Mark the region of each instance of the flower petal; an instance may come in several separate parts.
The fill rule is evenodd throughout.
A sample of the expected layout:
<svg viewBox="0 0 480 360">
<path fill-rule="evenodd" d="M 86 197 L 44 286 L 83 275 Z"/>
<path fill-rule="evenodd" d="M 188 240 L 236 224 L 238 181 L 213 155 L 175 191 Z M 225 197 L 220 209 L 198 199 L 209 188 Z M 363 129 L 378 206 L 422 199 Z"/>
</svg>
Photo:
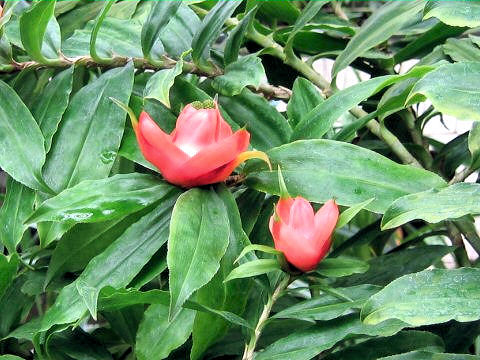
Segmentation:
<svg viewBox="0 0 480 360">
<path fill-rule="evenodd" d="M 301 197 L 296 197 L 290 209 L 289 220 L 288 224 L 298 232 L 300 232 L 306 237 L 315 231 L 314 220 L 314 212 L 312 207 L 310 203 L 305 199 Z"/>
<path fill-rule="evenodd" d="M 245 130 L 240 130 L 233 134 L 233 135 L 218 142 L 210 145 L 204 148 L 198 153 L 187 161 L 184 165 L 185 170 L 197 174 L 205 174 L 215 170 L 234 161 L 238 154 L 246 150 L 249 143 L 250 134 Z M 230 172 L 234 169 L 233 167 Z"/>
<path fill-rule="evenodd" d="M 329 200 L 319 209 L 315 215 L 315 231 L 318 244 L 322 244 L 330 238 L 335 228 L 339 215 L 339 211 L 337 206 L 334 200 Z"/>
</svg>

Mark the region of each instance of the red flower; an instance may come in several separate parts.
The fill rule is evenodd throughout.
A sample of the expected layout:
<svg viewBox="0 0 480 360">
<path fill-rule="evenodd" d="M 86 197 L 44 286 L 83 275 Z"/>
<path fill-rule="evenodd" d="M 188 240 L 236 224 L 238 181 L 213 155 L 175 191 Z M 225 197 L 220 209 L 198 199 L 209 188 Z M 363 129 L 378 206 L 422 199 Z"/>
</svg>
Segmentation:
<svg viewBox="0 0 480 360">
<path fill-rule="evenodd" d="M 331 236 L 335 228 L 339 214 L 338 208 L 334 200 L 330 200 L 321 207 L 315 215 L 311 205 L 308 201 L 301 197 L 291 198 L 281 198 L 276 206 L 275 213 L 270 219 L 270 228 L 274 241 L 276 250 L 282 251 L 287 261 L 299 269 L 306 272 L 315 269 L 318 264 L 325 256 L 329 250 L 331 243 Z"/>
<path fill-rule="evenodd" d="M 231 127 L 221 116 L 217 104 L 212 101 L 208 101 L 203 103 L 197 102 L 187 105 L 180 114 L 177 120 L 176 127 L 170 135 L 165 133 L 152 119 L 147 112 L 142 112 L 138 124 L 132 120 L 133 125 L 140 148 L 145 158 L 159 169 L 163 176 L 168 182 L 185 187 L 199 186 L 224 181 L 241 162 L 253 157 L 264 157 L 264 154 L 256 151 L 245 152 L 249 144 L 250 134 L 243 129 L 233 133 Z"/>
</svg>

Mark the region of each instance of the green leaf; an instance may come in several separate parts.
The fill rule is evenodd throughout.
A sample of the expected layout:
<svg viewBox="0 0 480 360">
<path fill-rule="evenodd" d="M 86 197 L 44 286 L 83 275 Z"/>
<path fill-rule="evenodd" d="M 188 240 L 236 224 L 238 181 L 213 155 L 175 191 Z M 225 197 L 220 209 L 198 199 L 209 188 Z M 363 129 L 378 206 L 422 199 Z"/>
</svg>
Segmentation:
<svg viewBox="0 0 480 360">
<path fill-rule="evenodd" d="M 213 190 L 191 189 L 180 196 L 174 208 L 172 216 L 168 246 L 167 262 L 169 270 L 169 285 L 171 294 L 170 313 L 170 319 L 174 319 L 179 312 L 184 302 L 189 299 L 192 293 L 208 283 L 219 269 L 219 263 L 225 253 L 228 246 L 229 232 L 229 223 L 224 204 Z"/>
<path fill-rule="evenodd" d="M 173 85 L 176 77 L 182 73 L 183 65 L 183 58 L 186 54 L 185 52 L 177 62 L 174 68 L 170 69 L 166 69 L 158 71 L 149 79 L 144 90 L 144 97 L 146 98 L 155 99 L 159 101 L 167 107 L 170 108 L 170 104 L 169 95 L 170 89 Z M 161 1 L 158 3 L 162 3 L 166 1 Z"/>
<path fill-rule="evenodd" d="M 252 277 L 259 275 L 264 274 L 281 269 L 279 262 L 275 259 L 260 259 L 247 262 L 233 269 L 228 276 L 223 280 L 226 282 L 236 279 Z"/>
<path fill-rule="evenodd" d="M 84 180 L 102 179 L 108 176 L 118 151 L 122 137 L 125 121 L 125 113 L 108 98 L 112 97 L 124 103 L 128 103 L 133 83 L 133 64 L 129 63 L 125 67 L 111 70 L 103 74 L 97 79 L 77 92 L 68 106 L 55 137 L 44 168 L 44 175 L 48 183 L 58 192 L 75 185 Z M 71 134 L 77 134 L 73 138 Z"/>
<path fill-rule="evenodd" d="M 345 210 L 341 213 L 339 217 L 336 225 L 336 229 L 337 229 L 341 228 L 347 224 L 362 210 L 374 200 L 374 197 L 363 202 L 356 204 Z"/>
<path fill-rule="evenodd" d="M 444 1 L 437 1 L 429 0 L 425 6 L 424 11 L 424 19 L 435 17 L 447 24 L 453 26 L 465 26 L 473 28 L 480 26 L 480 3 L 473 1 L 462 1 L 459 3 Z"/>
<path fill-rule="evenodd" d="M 366 51 L 383 42 L 388 39 L 404 26 L 410 19 L 414 15 L 421 11 L 424 5 L 424 1 L 419 0 L 404 2 L 406 1 L 391 2 L 384 5 L 373 13 L 364 23 L 360 29 L 350 41 L 346 47 L 337 58 L 332 70 L 332 76 L 336 77 L 339 71 L 345 68 Z M 397 15 L 402 13 L 402 17 Z"/>
<path fill-rule="evenodd" d="M 324 351 L 332 347 L 338 342 L 346 338 L 350 338 L 356 335 L 380 336 L 387 336 L 395 334 L 408 325 L 397 320 L 384 322 L 375 326 L 367 325 L 363 324 L 358 318 L 358 314 L 352 314 L 324 322 L 320 323 L 304 330 L 294 331 L 289 335 L 273 343 L 257 354 L 254 360 L 289 360 L 293 359 L 298 360 L 309 360 Z"/>
<path fill-rule="evenodd" d="M 109 99 L 112 97 L 124 103 L 128 103 L 133 84 L 133 64 L 130 63 L 124 67 L 111 70 L 103 74 L 97 79 L 81 89 L 75 94 L 69 104 L 53 140 L 43 171 L 46 182 L 58 193 L 85 180 L 95 180 L 107 177 L 111 170 L 119 148 L 123 133 L 126 115 L 121 109 Z M 39 227 L 41 245 L 46 246 L 59 237 L 69 228 L 65 225 L 57 224 L 53 225 L 46 223 Z M 72 134 L 77 134 L 73 138 Z"/>
<path fill-rule="evenodd" d="M 260 58 L 253 54 L 242 57 L 242 58 L 226 66 L 224 75 L 216 77 L 211 84 L 214 89 L 223 95 L 232 96 L 240 94 L 245 86 L 251 86 L 258 88 L 262 82 L 266 77 L 265 71 Z"/>
<path fill-rule="evenodd" d="M 110 57 L 114 54 L 129 57 L 137 57 L 141 58 L 143 56 L 140 44 L 141 25 L 138 21 L 130 20 L 123 20 L 107 17 L 103 22 L 103 26 L 99 29 L 95 45 L 97 55 L 103 57 Z M 90 56 L 90 40 L 93 27 L 93 23 L 89 22 L 86 27 L 75 30 L 74 34 L 62 43 L 62 51 L 65 55 L 70 57 L 81 56 Z"/>
<path fill-rule="evenodd" d="M 480 81 L 480 64 L 475 62 L 466 62 L 464 63 L 459 63 L 443 65 L 432 71 L 416 83 L 407 100 L 406 105 L 410 105 L 417 102 L 424 101 L 427 97 L 436 109 L 444 114 L 448 114 L 460 120 L 480 120 L 480 104 L 472 101 L 472 97 L 478 97 L 480 92 L 477 85 Z"/>
<path fill-rule="evenodd" d="M 20 27 L 20 33 L 23 46 L 32 59 L 41 63 L 49 64 L 53 61 L 46 58 L 43 51 L 44 44 L 50 47 L 54 53 L 58 53 L 60 46 L 60 41 L 53 44 L 48 42 L 44 42 L 44 38 L 51 20 L 54 19 L 54 11 L 56 0 L 50 1 L 40 1 L 34 4 L 22 14 L 19 21 Z M 59 39 L 59 31 L 58 24 L 55 22 L 58 32 L 58 41 Z"/>
<path fill-rule="evenodd" d="M 405 103 L 408 96 L 411 90 L 419 78 L 410 78 L 399 82 L 395 84 L 385 91 L 383 95 L 378 104 L 377 110 L 378 116 L 380 120 L 384 120 L 388 116 L 392 114 L 405 108 Z"/>
<path fill-rule="evenodd" d="M 443 269 L 425 270 L 421 272 L 404 276 L 394 281 L 369 299 L 362 309 L 361 316 L 364 323 L 374 325 L 389 319 L 398 319 L 414 326 L 419 326 L 446 322 L 453 319 L 462 322 L 478 320 L 480 316 L 480 289 L 477 285 L 480 269 L 472 268 L 463 268 L 447 270 Z"/>
<path fill-rule="evenodd" d="M 119 288 L 127 285 L 150 259 L 153 255 L 167 240 L 172 207 L 179 193 L 169 194 L 159 206 L 132 225 L 104 251 L 89 262 L 88 266 L 76 280 L 92 288 L 99 290 L 107 286 Z M 88 308 L 78 292 L 75 281 L 62 289 L 55 302 L 45 314 L 39 331 L 45 331 L 58 324 L 67 324 L 77 321 L 86 315 Z"/>
<path fill-rule="evenodd" d="M 449 38 L 443 46 L 443 52 L 455 61 L 455 62 L 459 62 L 480 61 L 480 48 L 473 43 L 471 39 L 461 39 Z"/>
<path fill-rule="evenodd" d="M 35 194 L 32 190 L 17 182 L 12 178 L 8 176 L 7 185 L 7 191 L 5 199 L 0 210 L 0 241 L 7 248 L 9 253 L 12 254 L 16 252 L 16 247 L 20 242 L 24 233 L 27 228 L 24 223 L 33 210 Z"/>
<path fill-rule="evenodd" d="M 364 261 L 358 259 L 343 257 L 339 257 L 335 258 L 328 258 L 321 261 L 318 265 L 315 271 L 321 275 L 328 277 L 341 277 L 350 275 L 358 273 L 365 273 L 369 269 L 369 265 Z"/>
<path fill-rule="evenodd" d="M 384 286 L 400 276 L 420 271 L 425 269 L 434 264 L 447 254 L 453 252 L 455 247 L 435 245 L 421 246 L 387 254 L 372 258 L 369 262 L 369 270 L 361 274 L 356 274 L 337 280 L 334 285 L 343 286 L 349 286 L 366 283 L 380 285 Z"/>
<path fill-rule="evenodd" d="M 382 219 L 382 229 L 387 229 L 397 227 L 415 219 L 422 219 L 431 223 L 436 223 L 446 219 L 458 218 L 468 214 L 476 215 L 480 213 L 480 184 L 464 183 L 458 183 L 438 190 L 434 189 L 405 196 L 398 199 L 392 203 L 385 213 Z"/>
<path fill-rule="evenodd" d="M 476 169 L 480 167 L 480 123 L 474 123 L 469 133 L 468 138 L 468 147 L 471 154 L 471 158 L 470 169 Z"/>
<path fill-rule="evenodd" d="M 232 97 L 220 96 L 219 99 L 220 103 L 227 113 L 235 122 L 241 126 L 245 126 L 251 135 L 251 143 L 253 147 L 259 150 L 264 151 L 288 142 L 292 131 L 288 123 L 282 115 L 263 97 L 253 93 L 248 89 L 244 88 L 241 94 Z"/>
<path fill-rule="evenodd" d="M 151 175 L 134 173 L 129 174 L 118 174 L 106 179 L 96 180 L 87 180 L 63 191 L 58 195 L 43 202 L 26 222 L 35 223 L 46 221 L 93 222 L 105 221 L 135 212 L 157 201 L 175 188 Z"/>
<path fill-rule="evenodd" d="M 63 235 L 58 244 L 53 251 L 45 279 L 45 285 L 47 285 L 54 279 L 67 272 L 76 272 L 84 269 L 88 264 L 91 259 L 98 255 L 119 237 L 123 234 L 128 227 L 139 220 L 142 216 L 151 211 L 151 206 L 143 210 L 135 213 L 126 217 L 119 217 L 113 220 L 106 222 L 79 224 Z"/>
<path fill-rule="evenodd" d="M 32 113 L 42 132 L 45 140 L 45 150 L 47 154 L 50 149 L 53 137 L 57 130 L 58 126 L 67 107 L 72 88 L 73 72 L 73 66 L 57 74 L 48 84 L 43 91 L 41 96 L 35 103 L 32 110 Z"/>
<path fill-rule="evenodd" d="M 394 355 L 381 358 L 377 360 L 480 360 L 480 356 L 476 355 L 456 354 L 438 353 L 434 353 L 426 351 L 414 351 L 403 354 Z"/>
<path fill-rule="evenodd" d="M 284 50 L 287 58 L 291 57 L 295 57 L 292 46 L 293 46 L 293 42 L 294 38 L 298 31 L 300 31 L 307 23 L 311 21 L 314 16 L 318 13 L 323 6 L 330 2 L 329 0 L 325 1 L 320 1 L 312 1 L 307 4 L 300 15 L 297 19 L 294 25 L 293 29 L 290 33 L 285 46 Z"/>
<path fill-rule="evenodd" d="M 49 188 L 42 179 L 41 173 L 41 169 L 45 161 L 44 139 L 40 129 L 35 120 L 28 109 L 12 88 L 0 80 L 0 167 L 17 181 L 33 189 L 51 192 Z M 16 126 L 13 126 L 12 120 Z"/>
<path fill-rule="evenodd" d="M 0 358 L 0 360 L 23 360 L 22 358 L 14 355 L 1 355 Z"/>
<path fill-rule="evenodd" d="M 293 128 L 299 123 L 300 123 L 304 116 L 324 101 L 323 96 L 316 86 L 306 79 L 298 76 L 293 85 L 292 94 L 287 106 L 287 113 L 289 122 Z"/>
<path fill-rule="evenodd" d="M 201 28 L 197 32 L 192 42 L 192 58 L 196 65 L 201 69 L 209 70 L 211 66 L 208 62 L 210 47 L 213 42 L 219 35 L 224 23 L 233 13 L 233 11 L 242 3 L 239 1 L 221 1 L 216 4 L 208 13 L 206 17 L 203 19 Z"/>
<path fill-rule="evenodd" d="M 409 331 L 402 331 L 395 335 L 388 337 L 381 337 L 368 340 L 359 344 L 347 347 L 325 357 L 325 360 L 356 360 L 361 353 L 362 360 L 376 360 L 381 357 L 401 353 L 408 352 L 414 350 L 433 351 L 443 351 L 445 347 L 444 343 L 441 337 L 430 332 L 411 330 Z"/>
<path fill-rule="evenodd" d="M 19 263 L 19 257 L 15 254 L 8 257 L 0 253 L 0 299 L 3 296 L 8 288 L 12 283 L 15 277 Z"/>
<path fill-rule="evenodd" d="M 305 140 L 291 143 L 271 150 L 268 154 L 274 168 L 280 164 L 289 193 L 294 197 L 299 195 L 311 201 L 323 203 L 334 197 L 339 205 L 350 206 L 369 199 L 376 198 L 364 208 L 379 213 L 383 213 L 394 200 L 409 193 L 421 191 L 436 187 L 442 187 L 446 184 L 440 177 L 433 173 L 406 165 L 400 165 L 372 151 L 350 144 L 329 140 Z M 247 166 L 247 185 L 261 191 L 273 194 L 279 195 L 277 171 L 267 171 L 262 164 L 258 163 L 252 166 Z"/>
<path fill-rule="evenodd" d="M 152 60 L 151 53 L 152 49 L 162 30 L 166 30 L 165 28 L 177 12 L 182 2 L 180 1 L 157 1 L 152 3 L 152 6 L 148 17 L 142 28 L 141 39 L 142 50 L 145 58 L 151 60 Z"/>
<path fill-rule="evenodd" d="M 403 75 L 393 75 L 381 76 L 365 81 L 359 83 L 337 92 L 326 100 L 318 105 L 305 115 L 302 118 L 299 124 L 295 128 L 291 139 L 316 138 L 320 138 L 329 131 L 341 115 L 384 88 L 401 80 L 413 77 L 419 77 L 435 69 L 431 66 L 417 66 L 407 73 Z"/>
<path fill-rule="evenodd" d="M 224 61 L 226 65 L 237 61 L 239 52 L 241 46 L 246 33 L 253 20 L 258 9 L 258 7 L 254 7 L 248 11 L 248 12 L 239 23 L 231 32 L 226 42 L 224 52 Z"/>
<path fill-rule="evenodd" d="M 243 230 L 239 212 L 234 199 L 229 190 L 224 186 L 220 186 L 217 191 L 220 198 L 223 202 L 228 215 L 230 227 L 229 240 L 229 245 L 220 263 L 220 267 L 217 273 L 207 285 L 198 290 L 195 299 L 200 305 L 218 310 L 215 313 L 197 312 L 193 328 L 193 344 L 190 357 L 192 360 L 201 359 L 203 354 L 212 344 L 216 342 L 225 335 L 230 325 L 229 322 L 242 326 L 249 326 L 249 324 L 239 316 L 244 310 L 247 300 L 246 294 L 249 288 L 249 280 L 240 280 L 223 283 L 226 277 L 234 267 L 234 259 L 239 256 L 241 249 L 248 245 L 249 241 Z"/>
<path fill-rule="evenodd" d="M 381 288 L 377 286 L 367 284 L 346 288 L 335 288 L 335 290 L 340 292 L 352 300 L 341 299 L 330 294 L 322 294 L 320 296 L 306 300 L 285 309 L 275 314 L 273 318 L 279 319 L 286 318 L 290 318 L 304 320 L 309 320 L 324 321 L 334 319 L 349 313 L 353 309 L 360 309 L 368 298 L 380 290 Z"/>
<path fill-rule="evenodd" d="M 135 349 L 135 354 L 139 360 L 162 359 L 167 358 L 172 351 L 181 345 L 187 340 L 191 333 L 195 316 L 195 312 L 188 309 L 180 309 L 177 316 L 173 320 L 169 321 L 169 307 L 164 305 L 156 304 L 150 306 L 145 313 L 137 334 L 137 339 Z"/>
<path fill-rule="evenodd" d="M 236 263 L 248 253 L 252 251 L 259 251 L 271 254 L 273 254 L 277 255 L 282 254 L 282 252 L 268 246 L 257 244 L 252 244 L 245 247 L 234 261 Z"/>
</svg>

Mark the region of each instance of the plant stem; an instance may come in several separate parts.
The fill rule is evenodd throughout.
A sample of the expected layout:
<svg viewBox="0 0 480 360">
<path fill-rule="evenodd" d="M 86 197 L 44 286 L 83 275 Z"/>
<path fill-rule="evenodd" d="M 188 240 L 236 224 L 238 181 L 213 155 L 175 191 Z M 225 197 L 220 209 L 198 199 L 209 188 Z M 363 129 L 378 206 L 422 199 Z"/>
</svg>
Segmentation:
<svg viewBox="0 0 480 360">
<path fill-rule="evenodd" d="M 462 182 L 475 171 L 469 167 L 468 167 L 463 170 L 455 174 L 455 175 L 451 180 L 449 183 L 449 185 L 451 185 L 457 183 Z"/>
<path fill-rule="evenodd" d="M 254 355 L 256 345 L 261 335 L 263 329 L 268 319 L 273 306 L 283 291 L 288 285 L 290 281 L 290 275 L 287 275 L 279 284 L 264 306 L 263 310 L 259 318 L 256 326 L 248 344 L 246 344 L 242 360 L 252 360 Z"/>
</svg>

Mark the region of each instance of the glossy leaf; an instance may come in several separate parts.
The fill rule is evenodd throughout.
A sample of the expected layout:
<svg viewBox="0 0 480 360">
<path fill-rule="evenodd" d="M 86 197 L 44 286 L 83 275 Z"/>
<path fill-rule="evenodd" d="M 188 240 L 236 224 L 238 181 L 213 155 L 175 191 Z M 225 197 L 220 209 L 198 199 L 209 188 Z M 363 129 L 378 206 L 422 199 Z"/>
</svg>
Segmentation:
<svg viewBox="0 0 480 360">
<path fill-rule="evenodd" d="M 444 53 L 457 62 L 480 61 L 480 48 L 474 44 L 471 39 L 461 39 L 449 38 L 443 46 Z"/>
<path fill-rule="evenodd" d="M 480 26 L 480 4 L 475 1 L 463 1 L 461 5 L 449 2 L 434 0 L 429 0 L 425 6 L 424 11 L 424 19 L 435 17 L 447 24 L 453 26 L 465 26 L 474 28 Z"/>
<path fill-rule="evenodd" d="M 297 19 L 291 32 L 290 33 L 285 46 L 285 52 L 288 58 L 294 56 L 292 48 L 294 38 L 297 32 L 303 28 L 320 10 L 320 9 L 330 1 L 310 1 L 305 7 L 300 15 Z"/>
<path fill-rule="evenodd" d="M 226 333 L 230 325 L 229 322 L 243 326 L 249 326 L 249 324 L 239 316 L 244 310 L 247 300 L 246 294 L 249 288 L 249 280 L 240 280 L 224 283 L 225 279 L 233 268 L 235 259 L 240 253 L 242 248 L 249 245 L 249 241 L 243 230 L 239 212 L 234 199 L 229 190 L 224 186 L 220 186 L 217 191 L 220 198 L 223 202 L 227 211 L 230 226 L 229 241 L 228 247 L 221 261 L 219 270 L 209 283 L 197 291 L 195 301 L 202 305 L 220 311 L 220 316 L 216 313 L 203 311 L 196 314 L 192 334 L 193 344 L 190 356 L 191 360 L 201 359 L 204 352 L 214 343 L 221 339 Z M 226 313 L 229 318 L 219 317 Z M 238 315 L 233 318 L 232 315 Z"/>
<path fill-rule="evenodd" d="M 480 196 L 480 184 L 458 183 L 439 190 L 430 190 L 406 196 L 398 199 L 392 203 L 385 213 L 382 219 L 382 229 L 387 229 L 396 227 L 415 219 L 422 219 L 428 222 L 433 223 L 439 222 L 446 219 L 458 218 L 465 215 L 470 214 L 474 215 L 480 213 L 480 208 L 479 204 Z"/>
<path fill-rule="evenodd" d="M 403 354 L 394 355 L 380 358 L 379 360 L 480 360 L 480 356 L 476 355 L 459 354 L 441 353 L 434 353 L 426 351 L 414 351 Z"/>
<path fill-rule="evenodd" d="M 230 96 L 239 95 L 246 86 L 251 86 L 258 88 L 261 83 L 266 77 L 264 69 L 260 58 L 253 54 L 245 56 L 226 66 L 224 75 L 216 77 L 212 83 L 212 87 L 222 95 Z"/>
<path fill-rule="evenodd" d="M 160 34 L 169 22 L 174 14 L 175 14 L 182 3 L 179 1 L 155 1 L 151 8 L 150 13 L 142 29 L 141 40 L 142 50 L 146 59 L 151 59 L 151 52 L 154 45 Z"/>
<path fill-rule="evenodd" d="M 336 288 L 334 289 L 352 300 L 341 299 L 331 294 L 322 294 L 320 296 L 302 301 L 275 314 L 272 318 L 284 318 L 309 319 L 319 321 L 324 321 L 334 319 L 349 313 L 353 309 L 360 309 L 368 298 L 380 290 L 381 287 L 370 285 L 361 285 L 348 288 Z"/>
<path fill-rule="evenodd" d="M 369 270 L 360 274 L 356 274 L 337 280 L 335 284 L 341 286 L 349 286 L 367 283 L 384 286 L 400 276 L 420 271 L 425 269 L 434 264 L 447 254 L 454 251 L 454 247 L 437 245 L 432 245 L 428 246 L 422 246 L 416 247 L 402 251 L 386 254 L 373 258 L 369 262 Z"/>
<path fill-rule="evenodd" d="M 100 179 L 106 177 L 110 171 L 119 148 L 125 122 L 125 113 L 108 98 L 112 97 L 127 104 L 133 83 L 133 67 L 131 63 L 123 68 L 114 69 L 105 73 L 96 80 L 84 87 L 74 95 L 66 110 L 55 137 L 44 168 L 44 175 L 48 183 L 58 192 L 75 185 L 84 180 Z M 70 134 L 77 134 L 73 139 Z"/>
<path fill-rule="evenodd" d="M 167 241 L 168 235 L 170 218 L 173 205 L 178 193 L 165 197 L 160 205 L 131 226 L 103 252 L 90 261 L 88 265 L 77 280 L 62 289 L 54 304 L 44 315 L 39 331 L 45 331 L 58 324 L 66 324 L 74 322 L 82 318 L 87 314 L 88 308 L 85 299 L 81 297 L 77 289 L 77 281 L 94 289 L 98 292 L 104 287 L 109 286 L 116 288 L 126 286 L 149 260 L 156 251 Z"/>
<path fill-rule="evenodd" d="M 112 97 L 124 103 L 128 103 L 133 83 L 133 65 L 130 63 L 124 67 L 111 70 L 103 74 L 97 79 L 81 89 L 73 97 L 69 104 L 54 138 L 43 172 L 46 181 L 56 192 L 60 192 L 79 183 L 84 180 L 92 180 L 106 178 L 111 170 L 121 142 L 126 116 L 124 112 L 109 99 Z M 70 227 L 65 225 L 51 224 L 45 223 L 39 229 L 41 243 L 44 247 L 59 237 Z M 77 134 L 73 139 L 70 134 Z"/>
<path fill-rule="evenodd" d="M 358 314 L 353 314 L 338 318 L 312 326 L 304 330 L 296 331 L 288 336 L 276 341 L 257 354 L 256 360 L 268 360 L 272 359 L 281 360 L 309 360 L 322 352 L 332 347 L 338 342 L 348 337 L 359 335 L 363 335 L 374 336 L 378 335 L 387 336 L 395 334 L 408 325 L 397 320 L 384 322 L 375 326 L 365 325 L 358 319 Z"/>
<path fill-rule="evenodd" d="M 445 114 L 451 115 L 460 120 L 480 120 L 480 105 L 470 99 L 478 95 L 479 90 L 476 85 L 480 80 L 480 64 L 473 62 L 466 62 L 464 63 L 447 64 L 439 67 L 425 76 L 415 84 L 407 100 L 407 105 L 422 101 L 428 98 L 437 110 Z"/>
<path fill-rule="evenodd" d="M 13 178 L 9 177 L 7 181 L 7 191 L 5 199 L 0 210 L 0 241 L 8 250 L 9 254 L 16 253 L 16 247 L 20 242 L 24 233 L 27 228 L 24 223 L 33 210 L 35 194 L 32 190 L 14 180 Z"/>
<path fill-rule="evenodd" d="M 45 161 L 44 139 L 40 129 L 30 112 L 12 88 L 0 80 L 0 167 L 17 181 L 33 189 L 50 192 L 48 187 L 43 180 L 41 174 L 41 169 Z M 12 125 L 12 119 L 15 119 L 15 126 Z"/>
<path fill-rule="evenodd" d="M 301 122 L 302 118 L 317 106 L 324 101 L 321 93 L 316 86 L 306 79 L 298 76 L 293 85 L 292 94 L 287 106 L 287 113 L 289 122 L 293 128 L 299 123 Z"/>
<path fill-rule="evenodd" d="M 72 88 L 73 70 L 73 66 L 57 74 L 48 84 L 43 91 L 42 95 L 34 105 L 32 113 L 42 132 L 45 140 L 45 150 L 47 154 L 50 149 L 53 137 L 57 130 L 58 126 L 67 107 Z"/>
<path fill-rule="evenodd" d="M 359 344 L 342 349 L 325 357 L 326 360 L 354 360 L 361 356 L 363 360 L 376 360 L 382 357 L 407 352 L 414 350 L 419 350 L 435 352 L 444 350 L 445 346 L 441 337 L 430 332 L 424 331 L 408 330 L 410 331 L 403 331 L 390 337 L 384 337 L 368 340 Z"/>
<path fill-rule="evenodd" d="M 20 18 L 20 33 L 23 46 L 32 59 L 41 63 L 49 63 L 51 60 L 46 58 L 43 51 L 45 34 L 48 26 L 52 26 L 51 20 L 54 19 L 54 11 L 56 1 L 41 1 L 34 4 L 31 8 L 24 12 Z M 54 20 L 54 24 L 56 24 L 58 35 L 56 43 L 46 43 L 44 44 L 51 47 L 50 55 L 57 53 L 60 47 L 59 28 L 55 20 Z"/>
<path fill-rule="evenodd" d="M 340 257 L 335 258 L 328 258 L 321 261 L 318 265 L 315 271 L 321 275 L 328 277 L 341 277 L 350 275 L 358 273 L 365 273 L 369 269 L 369 265 L 364 261 L 352 258 Z"/>
<path fill-rule="evenodd" d="M 433 173 L 406 165 L 400 165 L 372 151 L 350 144 L 329 140 L 304 140 L 281 146 L 271 150 L 268 154 L 274 168 L 280 164 L 288 191 L 293 196 L 302 196 L 310 201 L 319 202 L 325 202 L 335 197 L 337 204 L 350 206 L 369 199 L 376 198 L 364 208 L 368 210 L 383 213 L 394 200 L 417 190 L 421 191 L 436 187 L 442 187 L 446 184 L 440 177 Z M 279 195 L 277 171 L 266 171 L 262 165 L 247 167 L 247 184 L 255 189 L 269 193 Z"/>
<path fill-rule="evenodd" d="M 144 98 L 156 99 L 166 106 L 166 107 L 170 108 L 170 104 L 169 95 L 170 89 L 173 85 L 176 77 L 182 73 L 183 63 L 183 56 L 181 56 L 180 60 L 178 60 L 174 68 L 170 69 L 166 69 L 158 71 L 149 79 L 144 90 Z M 161 1 L 157 3 L 165 3 L 165 1 Z"/>
<path fill-rule="evenodd" d="M 191 333 L 195 316 L 195 312 L 188 309 L 181 309 L 178 314 L 173 320 L 169 321 L 169 310 L 168 306 L 157 304 L 149 307 L 145 313 L 137 334 L 135 353 L 139 360 L 162 359 L 167 358 L 171 351 L 181 345 L 187 340 Z"/>
<path fill-rule="evenodd" d="M 473 169 L 480 167 L 480 124 L 476 123 L 474 123 L 471 130 L 470 131 L 468 137 L 468 147 L 471 154 L 471 163 L 470 167 Z"/>
<path fill-rule="evenodd" d="M 192 57 L 194 61 L 200 68 L 209 69 L 211 65 L 208 64 L 210 46 L 212 43 L 218 36 L 226 19 L 230 17 L 235 9 L 242 3 L 238 1 L 221 1 L 216 4 L 213 9 L 208 12 L 207 16 L 203 19 L 201 28 L 199 30 L 195 35 L 192 42 Z"/>
<path fill-rule="evenodd" d="M 254 251 L 259 251 L 263 252 L 277 255 L 282 254 L 282 252 L 271 247 L 263 245 L 257 244 L 252 244 L 243 248 L 241 252 L 235 260 L 235 262 L 237 262 L 241 259 L 248 253 Z"/>
<path fill-rule="evenodd" d="M 347 46 L 337 58 L 332 70 L 333 78 L 337 75 L 339 71 L 346 67 L 366 51 L 388 39 L 404 26 L 405 23 L 413 16 L 422 10 L 425 2 L 416 0 L 405 2 L 393 2 L 385 4 L 367 19 L 361 28 L 349 42 Z M 397 16 L 400 12 L 403 16 Z"/>
<path fill-rule="evenodd" d="M 330 130 L 335 122 L 339 119 L 341 115 L 384 88 L 397 82 L 409 78 L 422 76 L 430 71 L 434 68 L 430 66 L 420 66 L 403 75 L 390 75 L 377 77 L 366 81 L 361 82 L 336 93 L 323 102 L 318 105 L 305 115 L 302 118 L 299 124 L 295 128 L 291 139 L 320 138 Z"/>
<path fill-rule="evenodd" d="M 29 223 L 34 223 L 46 221 L 99 222 L 123 216 L 141 209 L 157 201 L 173 190 L 174 187 L 150 175 L 133 173 L 131 174 L 119 174 L 109 178 L 100 180 L 86 180 L 73 187 L 66 189 L 58 195 L 47 200 L 41 204 L 27 221 Z"/>
<path fill-rule="evenodd" d="M 337 221 L 336 227 L 337 229 L 341 228 L 347 224 L 362 210 L 375 199 L 373 198 L 372 198 L 358 204 L 352 206 L 341 213 Z"/>
<path fill-rule="evenodd" d="M 361 316 L 364 323 L 369 324 L 376 324 L 389 319 L 399 319 L 413 326 L 417 326 L 441 323 L 452 319 L 463 322 L 476 320 L 480 318 L 479 295 L 480 290 L 477 285 L 480 269 L 473 268 L 449 269 L 441 269 L 427 270 L 414 274 L 404 276 L 394 281 L 369 299 L 362 309 Z"/>
<path fill-rule="evenodd" d="M 151 206 L 146 209 L 125 217 L 119 217 L 107 222 L 80 224 L 74 227 L 65 234 L 62 237 L 52 253 L 45 280 L 45 285 L 47 285 L 54 279 L 67 272 L 76 272 L 84 269 L 88 264 L 91 259 L 98 255 L 126 231 L 126 229 L 151 210 Z"/>
<path fill-rule="evenodd" d="M 171 294 L 170 313 L 170 319 L 174 319 L 179 312 L 184 302 L 198 289 L 209 282 L 218 270 L 220 265 L 219 263 L 226 251 L 229 241 L 229 223 L 224 204 L 215 192 L 211 190 L 192 189 L 180 196 L 174 208 L 172 216 L 168 246 L 167 262 L 169 270 L 169 285 Z"/>
<path fill-rule="evenodd" d="M 243 89 L 242 93 L 232 97 L 220 96 L 219 101 L 222 106 L 234 121 L 241 126 L 245 126 L 251 135 L 251 143 L 253 147 L 259 150 L 264 151 L 287 142 L 291 134 L 291 128 L 283 116 L 271 105 L 262 97 L 254 93 L 247 89 Z"/>
<path fill-rule="evenodd" d="M 248 28 L 251 24 L 258 8 L 259 7 L 251 8 L 235 28 L 231 32 L 226 42 L 224 52 L 224 61 L 226 65 L 237 61 L 238 57 L 239 51 Z"/>
<path fill-rule="evenodd" d="M 7 257 L 0 253 L 0 297 L 1 299 L 7 289 L 13 281 L 15 277 L 19 263 L 19 257 L 15 254 L 11 256 Z"/>
<path fill-rule="evenodd" d="M 243 278 L 252 277 L 259 275 L 264 274 L 281 269 L 279 262 L 275 259 L 260 259 L 247 262 L 233 269 L 224 281 L 227 282 L 231 280 Z"/>
</svg>

